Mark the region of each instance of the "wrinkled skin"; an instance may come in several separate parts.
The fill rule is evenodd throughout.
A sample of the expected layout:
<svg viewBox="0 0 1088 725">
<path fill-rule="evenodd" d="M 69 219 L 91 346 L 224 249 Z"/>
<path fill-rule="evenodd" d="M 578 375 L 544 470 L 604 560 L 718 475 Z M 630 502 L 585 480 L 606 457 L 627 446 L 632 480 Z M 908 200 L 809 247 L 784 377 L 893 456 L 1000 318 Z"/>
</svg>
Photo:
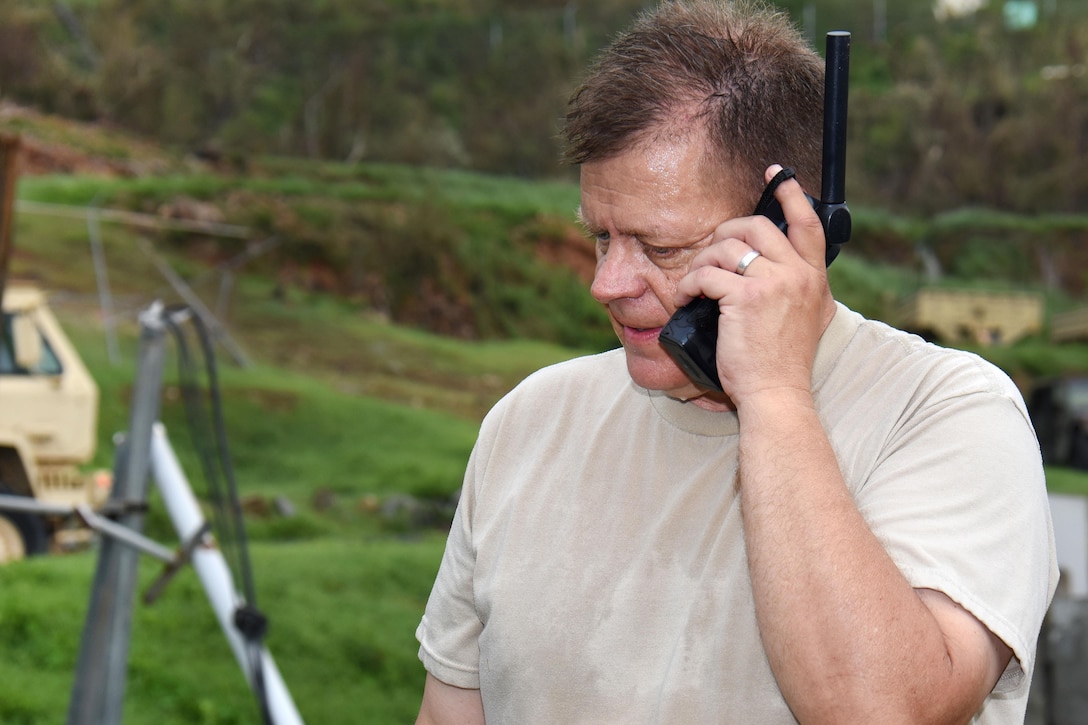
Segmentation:
<svg viewBox="0 0 1088 725">
<path fill-rule="evenodd" d="M 776 194 L 790 220 L 789 239 L 770 222 L 741 208 L 743 196 L 730 191 L 729 183 L 714 183 L 715 176 L 704 168 L 701 136 L 694 134 L 689 137 L 639 145 L 615 157 L 582 165 L 580 215 L 587 230 L 596 240 L 597 266 L 591 292 L 605 307 L 626 354 L 629 372 L 636 383 L 713 410 L 735 407 L 748 392 L 783 386 L 808 389 L 816 344 L 835 310 L 825 274 L 823 232 L 817 217 L 796 182 L 785 182 Z M 720 301 L 718 368 L 725 396 L 701 389 L 691 382 L 658 342 L 659 332 L 676 309 L 700 294 Z M 753 248 L 761 253 L 742 277 L 734 272 L 741 257 Z"/>
</svg>

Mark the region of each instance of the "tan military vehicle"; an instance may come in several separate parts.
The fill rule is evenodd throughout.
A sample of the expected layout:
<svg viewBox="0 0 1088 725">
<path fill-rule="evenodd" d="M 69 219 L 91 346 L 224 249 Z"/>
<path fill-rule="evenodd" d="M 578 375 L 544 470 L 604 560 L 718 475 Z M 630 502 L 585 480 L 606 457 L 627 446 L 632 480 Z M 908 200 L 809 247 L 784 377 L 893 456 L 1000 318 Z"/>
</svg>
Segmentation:
<svg viewBox="0 0 1088 725">
<path fill-rule="evenodd" d="M 932 341 L 948 344 L 1007 345 L 1040 332 L 1043 326 L 1044 302 L 1042 295 L 1030 292 L 951 289 L 930 288 L 920 290 L 903 304 L 899 312 L 898 326 Z"/>
<path fill-rule="evenodd" d="M 42 290 L 14 283 L 4 287 L 0 353 L 0 493 L 29 497 L 46 504 L 70 508 L 85 505 L 96 508 L 106 501 L 111 484 L 108 472 L 85 472 L 81 469 L 94 455 L 97 439 L 98 388 L 51 311 Z M 91 532 L 70 518 L 0 508 L 0 563 L 44 552 L 52 548 L 67 548 L 87 541 Z"/>
</svg>

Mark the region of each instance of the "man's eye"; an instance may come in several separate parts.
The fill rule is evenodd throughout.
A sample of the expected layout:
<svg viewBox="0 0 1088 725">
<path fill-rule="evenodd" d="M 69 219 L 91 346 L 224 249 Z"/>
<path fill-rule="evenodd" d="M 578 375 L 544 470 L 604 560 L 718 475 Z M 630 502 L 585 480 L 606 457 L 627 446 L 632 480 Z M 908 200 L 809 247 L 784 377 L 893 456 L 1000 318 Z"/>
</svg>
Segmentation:
<svg viewBox="0 0 1088 725">
<path fill-rule="evenodd" d="M 684 250 L 679 247 L 669 247 L 647 246 L 645 249 L 648 256 L 655 259 L 671 259 L 680 255 Z"/>
<path fill-rule="evenodd" d="M 594 234 L 594 238 L 597 243 L 605 243 L 609 241 L 610 237 L 610 233 L 606 231 L 602 231 Z"/>
</svg>

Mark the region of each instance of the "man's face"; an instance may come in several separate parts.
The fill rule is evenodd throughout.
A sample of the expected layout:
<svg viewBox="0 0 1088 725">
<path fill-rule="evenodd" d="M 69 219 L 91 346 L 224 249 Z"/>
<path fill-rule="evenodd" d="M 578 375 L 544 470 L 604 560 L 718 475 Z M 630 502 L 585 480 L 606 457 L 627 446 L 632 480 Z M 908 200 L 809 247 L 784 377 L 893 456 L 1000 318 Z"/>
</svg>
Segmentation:
<svg viewBox="0 0 1088 725">
<path fill-rule="evenodd" d="M 702 170 L 703 144 L 701 134 L 688 134 L 691 138 L 640 144 L 614 158 L 584 163 L 581 169 L 581 219 L 596 242 L 597 267 L 591 289 L 594 298 L 606 306 L 614 329 L 625 350 L 629 373 L 638 385 L 685 399 L 706 393 L 695 387 L 658 342 L 658 334 L 676 309 L 674 298 L 678 282 L 688 271 L 693 257 L 710 243 L 717 225 L 740 214 L 731 202 L 737 198 L 726 189 L 714 189 Z"/>
</svg>

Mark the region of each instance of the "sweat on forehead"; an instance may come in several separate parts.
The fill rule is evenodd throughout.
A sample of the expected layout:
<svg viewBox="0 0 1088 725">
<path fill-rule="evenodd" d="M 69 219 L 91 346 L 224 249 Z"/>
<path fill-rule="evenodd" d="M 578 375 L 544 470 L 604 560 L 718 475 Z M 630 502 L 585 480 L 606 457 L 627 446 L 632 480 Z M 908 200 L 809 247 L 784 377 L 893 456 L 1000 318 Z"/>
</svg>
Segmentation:
<svg viewBox="0 0 1088 725">
<path fill-rule="evenodd" d="M 629 141 L 629 145 L 624 151 L 641 154 L 651 157 L 659 155 L 666 149 L 689 143 L 698 145 L 702 149 L 698 158 L 697 177 L 689 181 L 705 189 L 729 194 L 743 203 L 744 208 L 754 205 L 763 188 L 762 169 L 753 169 L 736 159 L 730 150 L 711 140 L 705 114 L 694 103 L 677 107 L 660 122 L 648 128 Z"/>
</svg>

